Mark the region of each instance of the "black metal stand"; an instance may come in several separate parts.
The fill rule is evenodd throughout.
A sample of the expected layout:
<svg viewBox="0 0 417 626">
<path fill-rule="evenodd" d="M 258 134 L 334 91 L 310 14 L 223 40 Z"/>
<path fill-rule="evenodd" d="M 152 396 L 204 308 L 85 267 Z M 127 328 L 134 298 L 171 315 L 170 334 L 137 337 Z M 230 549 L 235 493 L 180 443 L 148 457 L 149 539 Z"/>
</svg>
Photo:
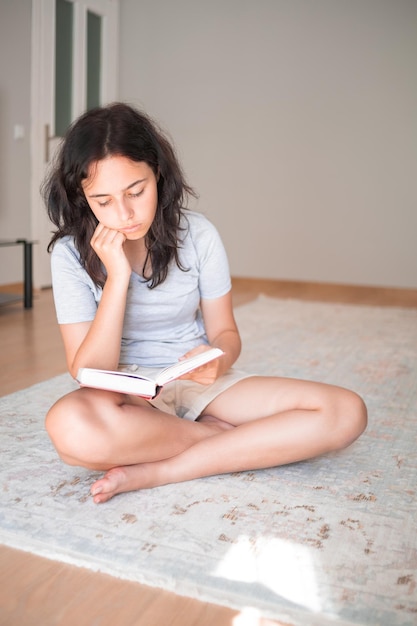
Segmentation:
<svg viewBox="0 0 417 626">
<path fill-rule="evenodd" d="M 24 290 L 24 307 L 29 310 L 33 305 L 33 278 L 32 274 L 33 272 L 32 267 L 33 245 L 35 242 L 24 239 L 19 239 L 15 240 L 0 240 L 0 247 L 19 245 L 23 245 L 23 256 Z M 18 297 L 5 294 L 0 294 L 2 296 L 0 299 L 0 304 L 15 301 Z"/>
</svg>

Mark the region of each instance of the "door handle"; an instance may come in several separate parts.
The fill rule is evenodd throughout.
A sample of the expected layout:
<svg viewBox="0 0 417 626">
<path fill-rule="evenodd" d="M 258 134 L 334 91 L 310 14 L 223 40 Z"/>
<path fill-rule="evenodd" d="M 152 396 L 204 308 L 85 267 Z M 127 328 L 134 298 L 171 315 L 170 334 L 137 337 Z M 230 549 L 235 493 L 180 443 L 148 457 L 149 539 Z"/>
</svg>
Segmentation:
<svg viewBox="0 0 417 626">
<path fill-rule="evenodd" d="M 55 135 L 51 135 L 50 132 L 50 126 L 49 124 L 45 124 L 44 131 L 44 147 L 45 151 L 44 153 L 45 163 L 49 163 L 51 155 L 50 152 L 50 142 L 55 140 L 59 140 L 63 138 L 62 137 Z"/>
</svg>

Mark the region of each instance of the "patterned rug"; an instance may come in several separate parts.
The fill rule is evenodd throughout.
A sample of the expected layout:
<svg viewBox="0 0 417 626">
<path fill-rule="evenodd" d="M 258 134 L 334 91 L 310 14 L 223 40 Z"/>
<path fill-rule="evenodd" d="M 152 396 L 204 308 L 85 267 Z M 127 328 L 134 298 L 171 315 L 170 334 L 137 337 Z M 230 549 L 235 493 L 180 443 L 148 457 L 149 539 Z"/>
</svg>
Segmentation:
<svg viewBox="0 0 417 626">
<path fill-rule="evenodd" d="M 43 429 L 43 416 L 53 401 L 75 386 L 67 374 L 0 399 L 0 446 L 1 464 L 0 541 L 12 547 L 238 609 L 255 606 L 263 615 L 297 626 L 351 625 L 410 626 L 417 623 L 417 310 L 365 307 L 262 298 L 238 308 L 236 314 L 245 346 L 239 365 L 255 372 L 321 380 L 353 388 L 363 396 L 369 408 L 369 426 L 365 434 L 347 450 L 307 462 L 261 471 L 242 472 L 118 496 L 99 508 L 89 498 L 89 487 L 97 474 L 60 463 Z"/>
</svg>

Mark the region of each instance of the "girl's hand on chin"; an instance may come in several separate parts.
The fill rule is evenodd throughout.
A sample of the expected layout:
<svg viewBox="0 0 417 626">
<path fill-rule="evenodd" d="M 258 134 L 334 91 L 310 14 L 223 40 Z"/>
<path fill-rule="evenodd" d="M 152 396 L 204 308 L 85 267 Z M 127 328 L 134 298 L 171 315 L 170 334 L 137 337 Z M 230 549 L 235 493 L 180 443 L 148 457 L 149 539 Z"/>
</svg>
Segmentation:
<svg viewBox="0 0 417 626">
<path fill-rule="evenodd" d="M 106 269 L 108 277 L 111 275 L 120 276 L 126 275 L 130 276 L 131 272 L 131 267 L 125 253 L 123 245 L 126 239 L 125 235 L 119 231 L 111 229 L 99 223 L 91 239 L 90 244 L 104 265 Z"/>
</svg>

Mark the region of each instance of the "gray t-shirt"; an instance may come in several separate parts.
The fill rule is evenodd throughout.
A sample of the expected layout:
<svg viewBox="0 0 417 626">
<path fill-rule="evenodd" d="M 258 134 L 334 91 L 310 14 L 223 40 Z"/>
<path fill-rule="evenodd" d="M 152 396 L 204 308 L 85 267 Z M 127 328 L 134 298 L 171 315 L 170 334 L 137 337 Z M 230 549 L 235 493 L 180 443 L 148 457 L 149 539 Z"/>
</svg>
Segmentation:
<svg viewBox="0 0 417 626">
<path fill-rule="evenodd" d="M 208 343 L 200 310 L 200 299 L 214 299 L 224 295 L 231 290 L 230 272 L 226 253 L 217 230 L 202 214 L 187 210 L 184 214 L 182 224 L 186 230 L 180 233 L 181 242 L 179 251 L 180 265 L 188 271 L 183 271 L 172 261 L 166 280 L 154 289 L 149 289 L 143 278 L 132 271 L 127 297 L 127 303 L 122 336 L 120 363 L 151 367 L 165 367 L 175 362 L 187 351 L 203 343 Z M 95 285 L 80 263 L 78 252 L 71 237 L 64 237 L 55 244 L 51 259 L 53 290 L 58 323 L 63 324 L 93 321 L 103 291 Z"/>
</svg>

